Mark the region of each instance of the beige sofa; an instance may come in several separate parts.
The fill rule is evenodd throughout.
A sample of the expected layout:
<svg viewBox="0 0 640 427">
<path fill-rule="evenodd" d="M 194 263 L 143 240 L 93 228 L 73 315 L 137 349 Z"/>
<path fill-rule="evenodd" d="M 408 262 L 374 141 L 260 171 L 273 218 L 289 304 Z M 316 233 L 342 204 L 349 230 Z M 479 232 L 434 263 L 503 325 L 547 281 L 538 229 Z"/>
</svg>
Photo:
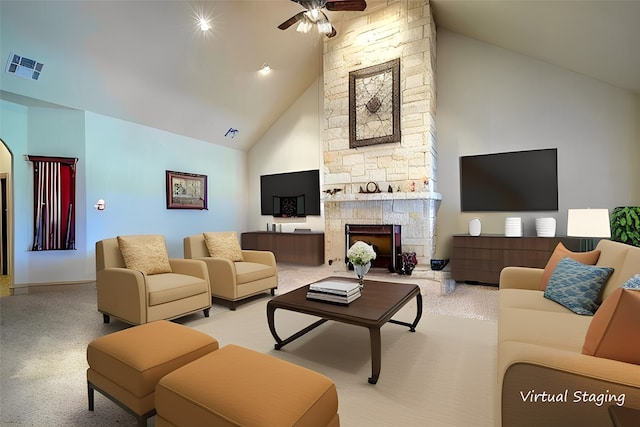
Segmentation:
<svg viewBox="0 0 640 427">
<path fill-rule="evenodd" d="M 195 234 L 184 238 L 184 256 L 188 259 L 202 260 L 206 263 L 209 274 L 212 296 L 229 301 L 231 305 L 231 309 L 235 310 L 237 301 L 268 291 L 273 295 L 278 285 L 278 275 L 276 261 L 274 254 L 268 251 L 246 250 L 239 250 L 242 255 L 243 261 L 234 261 L 221 257 L 211 257 L 203 234 Z"/>
<path fill-rule="evenodd" d="M 498 405 L 497 424 L 506 427 L 519 426 L 612 426 L 608 407 L 622 403 L 624 407 L 640 409 L 640 365 L 582 354 L 582 349 L 589 326 L 594 317 L 576 314 L 559 304 L 544 297 L 540 285 L 543 269 L 508 267 L 501 272 L 499 293 L 498 358 L 497 374 L 498 386 Z M 595 248 L 601 252 L 596 265 L 615 269 L 609 278 L 602 293 L 604 300 L 631 277 L 640 272 L 640 248 L 602 239 Z M 640 342 L 629 342 L 629 345 L 640 346 Z"/>
</svg>

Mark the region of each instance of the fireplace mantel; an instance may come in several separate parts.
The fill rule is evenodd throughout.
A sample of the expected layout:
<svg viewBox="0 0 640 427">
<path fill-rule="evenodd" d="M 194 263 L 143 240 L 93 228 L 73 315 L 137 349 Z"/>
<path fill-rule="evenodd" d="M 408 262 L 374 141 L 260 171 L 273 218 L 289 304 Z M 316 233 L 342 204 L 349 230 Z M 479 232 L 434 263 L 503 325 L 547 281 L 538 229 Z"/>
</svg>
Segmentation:
<svg viewBox="0 0 640 427">
<path fill-rule="evenodd" d="M 384 192 L 378 193 L 356 193 L 348 194 L 338 193 L 334 195 L 325 195 L 323 202 L 334 202 L 338 203 L 343 202 L 366 201 L 376 201 L 399 200 L 442 200 L 442 194 L 435 192 L 396 192 L 392 193 Z"/>
</svg>

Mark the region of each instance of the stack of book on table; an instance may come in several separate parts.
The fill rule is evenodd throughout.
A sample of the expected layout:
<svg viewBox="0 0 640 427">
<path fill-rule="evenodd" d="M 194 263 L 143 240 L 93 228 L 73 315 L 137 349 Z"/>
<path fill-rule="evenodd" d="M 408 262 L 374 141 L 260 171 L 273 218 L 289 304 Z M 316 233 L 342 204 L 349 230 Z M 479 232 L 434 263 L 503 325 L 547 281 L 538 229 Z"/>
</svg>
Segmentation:
<svg viewBox="0 0 640 427">
<path fill-rule="evenodd" d="M 348 304 L 361 296 L 360 284 L 356 282 L 332 281 L 322 281 L 310 285 L 306 297 L 310 299 L 341 304 Z"/>
</svg>

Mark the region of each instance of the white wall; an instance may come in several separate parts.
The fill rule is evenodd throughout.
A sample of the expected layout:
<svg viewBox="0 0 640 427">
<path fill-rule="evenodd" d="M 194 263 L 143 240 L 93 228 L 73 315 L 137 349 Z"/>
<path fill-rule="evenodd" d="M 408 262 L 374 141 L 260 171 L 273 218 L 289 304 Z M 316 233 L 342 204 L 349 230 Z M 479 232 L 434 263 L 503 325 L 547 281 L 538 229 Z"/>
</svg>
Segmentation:
<svg viewBox="0 0 640 427">
<path fill-rule="evenodd" d="M 22 244 L 16 247 L 28 260 L 28 271 L 26 283 L 34 283 L 67 281 L 82 281 L 93 275 L 87 266 L 86 259 L 89 247 L 86 240 L 85 181 L 86 161 L 78 161 L 76 169 L 76 194 L 75 203 L 76 207 L 75 250 L 45 251 L 30 251 L 33 239 L 28 239 L 28 245 Z M 33 164 L 22 159 L 22 154 L 69 157 L 85 160 L 84 112 L 65 108 L 30 107 L 28 115 L 28 151 L 19 154 L 13 161 L 27 163 L 29 170 L 29 194 L 32 195 L 33 181 Z M 30 215 L 31 220 L 28 229 L 21 229 L 27 233 L 20 233 L 20 239 L 26 244 L 26 236 L 32 237 L 33 225 L 33 216 Z M 30 213 L 34 209 L 31 203 Z"/>
<path fill-rule="evenodd" d="M 66 109 L 34 108 L 0 100 L 0 137 L 13 154 L 13 169 L 14 265 L 14 285 L 18 287 L 35 284 L 63 283 L 95 280 L 95 242 L 100 239 L 119 235 L 156 233 L 165 235 L 170 257 L 183 257 L 182 237 L 206 231 L 233 230 L 244 232 L 247 224 L 246 153 L 140 125 L 95 114 Z M 23 160 L 23 154 L 50 155 L 78 157 L 76 227 L 77 251 L 30 251 L 33 237 L 33 183 L 31 163 Z M 208 210 L 166 210 L 165 170 L 202 174 L 208 176 Z M 105 211 L 97 211 L 93 206 L 100 197 L 108 203 Z"/>
<path fill-rule="evenodd" d="M 13 218 L 13 248 L 10 248 L 13 267 L 14 282 L 23 283 L 27 280 L 28 266 L 28 258 L 24 255 L 31 242 L 27 237 L 17 235 L 14 230 L 26 230 L 33 226 L 33 216 L 24 214 L 32 209 L 32 192 L 23 186 L 31 177 L 27 162 L 23 161 L 21 156 L 27 153 L 28 130 L 28 108 L 24 106 L 6 102 L 0 99 L 0 137 L 11 154 L 12 159 L 3 160 L 3 165 L 9 163 L 10 168 L 2 171 L 11 174 L 10 191 L 12 192 L 13 212 L 8 212 L 9 216 Z M 19 189 L 20 193 L 16 195 L 16 189 Z M 21 211 L 22 215 L 15 214 Z"/>
<path fill-rule="evenodd" d="M 84 140 L 83 113 L 75 110 L 31 107 L 0 101 L 1 137 L 12 154 L 11 188 L 13 217 L 13 284 L 69 282 L 86 280 L 86 230 L 84 226 L 85 212 L 81 209 L 76 208 L 76 250 L 36 252 L 30 250 L 33 242 L 33 165 L 22 157 L 26 154 L 84 158 Z M 80 206 L 84 206 L 84 166 L 79 166 L 76 177 L 77 191 L 76 203 Z"/>
<path fill-rule="evenodd" d="M 296 228 L 309 228 L 313 231 L 324 231 L 324 210 L 321 206 L 321 216 L 308 216 L 304 218 L 275 218 L 271 216 L 264 216 L 260 214 L 260 175 L 316 169 L 320 169 L 321 187 L 323 182 L 323 170 L 321 132 L 321 119 L 323 112 L 322 77 L 311 85 L 303 94 L 267 132 L 251 150 L 248 156 L 248 209 L 249 215 L 248 224 L 250 230 L 266 230 L 267 223 L 281 224 L 283 231 L 292 231 Z"/>
<path fill-rule="evenodd" d="M 183 238 L 188 235 L 209 231 L 245 231 L 247 222 L 246 169 L 246 153 L 160 130 L 87 112 L 86 116 L 87 156 L 87 215 L 90 228 L 87 234 L 92 256 L 95 242 L 103 238 L 129 234 L 161 234 L 165 235 L 170 256 L 183 258 Z M 166 170 L 206 175 L 208 179 L 208 210 L 166 209 Z M 98 199 L 105 199 L 107 208 L 103 211 L 98 211 L 92 207 Z"/>
<path fill-rule="evenodd" d="M 437 92 L 438 190 L 443 196 L 437 220 L 438 240 L 436 254 L 441 258 L 450 257 L 451 235 L 468 233 L 468 220 L 479 216 L 483 225 L 483 233 L 504 234 L 504 218 L 516 215 L 522 217 L 525 224 L 525 235 L 535 235 L 534 222 L 535 217 L 550 216 L 557 218 L 557 235 L 566 234 L 566 214 L 568 208 L 613 208 L 619 205 L 640 205 L 640 96 L 582 75 L 440 29 L 438 33 Z M 558 148 L 559 208 L 558 212 L 514 213 L 460 213 L 459 157 L 465 155 L 534 149 Z"/>
<path fill-rule="evenodd" d="M 204 231 L 235 230 L 239 232 L 265 229 L 267 222 L 274 223 L 274 217 L 260 216 L 259 175 L 322 168 L 321 133 L 322 101 L 320 79 L 312 84 L 306 91 L 272 127 L 249 154 L 129 122 L 92 113 L 62 108 L 37 108 L 0 100 L 0 137 L 13 155 L 13 182 L 15 230 L 14 284 L 18 287 L 28 285 L 93 280 L 95 276 L 95 240 L 125 234 L 159 233 L 166 236 L 170 256 L 183 257 L 182 237 Z M 30 252 L 33 237 L 32 174 L 30 163 L 23 160 L 23 154 L 54 155 L 78 157 L 77 232 L 77 251 Z M 167 210 L 165 196 L 165 170 L 173 170 L 208 175 L 209 210 Z M 324 216 L 310 216 L 302 219 L 279 219 L 285 232 L 298 227 L 324 231 Z M 93 206 L 99 198 L 106 199 L 107 209 L 99 213 Z"/>
</svg>

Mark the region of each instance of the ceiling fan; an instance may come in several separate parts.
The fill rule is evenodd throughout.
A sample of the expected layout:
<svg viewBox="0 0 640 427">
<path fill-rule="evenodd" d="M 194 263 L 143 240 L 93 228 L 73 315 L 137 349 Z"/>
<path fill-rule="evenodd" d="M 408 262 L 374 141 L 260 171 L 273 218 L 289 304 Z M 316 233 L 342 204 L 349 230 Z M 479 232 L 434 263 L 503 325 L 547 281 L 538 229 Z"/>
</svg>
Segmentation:
<svg viewBox="0 0 640 427">
<path fill-rule="evenodd" d="M 301 5 L 306 9 L 293 16 L 278 26 L 279 29 L 286 30 L 298 21 L 297 31 L 307 33 L 315 25 L 317 25 L 318 31 L 330 38 L 337 34 L 336 30 L 330 22 L 323 9 L 330 11 L 364 11 L 367 5 L 365 0 L 290 0 Z"/>
</svg>

